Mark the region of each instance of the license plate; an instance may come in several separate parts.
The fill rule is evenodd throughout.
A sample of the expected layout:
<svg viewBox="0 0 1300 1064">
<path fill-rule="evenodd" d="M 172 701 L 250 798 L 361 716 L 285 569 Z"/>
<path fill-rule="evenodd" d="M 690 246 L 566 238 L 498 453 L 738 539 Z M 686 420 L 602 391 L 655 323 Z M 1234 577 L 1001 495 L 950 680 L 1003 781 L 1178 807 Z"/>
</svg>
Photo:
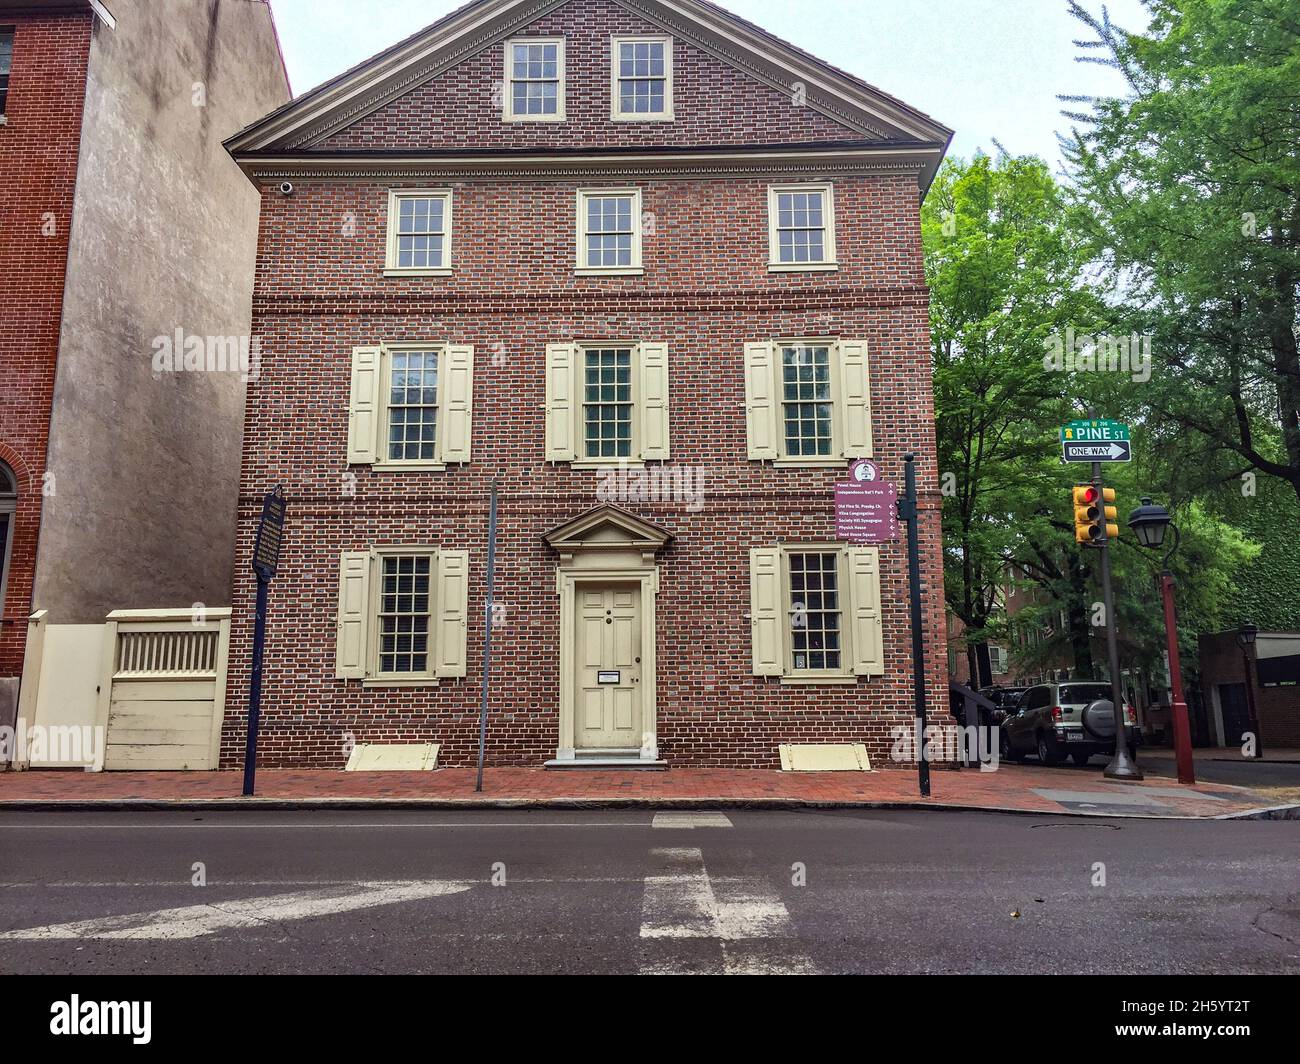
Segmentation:
<svg viewBox="0 0 1300 1064">
<path fill-rule="evenodd" d="M 1084 734 L 1071 732 L 1072 733 L 1067 733 L 1066 738 L 1067 742 L 1082 742 L 1086 740 Z"/>
</svg>

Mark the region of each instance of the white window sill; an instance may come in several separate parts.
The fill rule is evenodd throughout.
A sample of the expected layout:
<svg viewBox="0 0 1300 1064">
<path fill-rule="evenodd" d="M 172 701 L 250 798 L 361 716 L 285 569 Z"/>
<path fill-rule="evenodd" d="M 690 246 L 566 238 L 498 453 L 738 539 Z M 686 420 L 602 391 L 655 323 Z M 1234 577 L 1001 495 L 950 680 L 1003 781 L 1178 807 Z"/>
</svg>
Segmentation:
<svg viewBox="0 0 1300 1064">
<path fill-rule="evenodd" d="M 783 675 L 780 679 L 781 685 L 792 686 L 851 686 L 857 683 L 858 677 L 850 675 L 791 674 L 793 675 Z"/>
<path fill-rule="evenodd" d="M 450 276 L 454 271 L 450 268 L 423 269 L 399 268 L 385 268 L 382 274 L 386 277 L 435 277 Z"/>
<path fill-rule="evenodd" d="M 623 123 L 656 122 L 672 122 L 676 119 L 674 113 L 670 111 L 662 114 L 645 113 L 627 114 L 611 113 L 611 121 Z"/>
<path fill-rule="evenodd" d="M 779 273 L 792 272 L 834 272 L 839 270 L 838 262 L 820 263 L 787 263 L 769 262 L 768 267 L 769 272 Z"/>
<path fill-rule="evenodd" d="M 404 463 L 384 462 L 382 463 L 373 463 L 370 468 L 377 472 L 445 472 L 448 466 L 443 463 Z"/>
<path fill-rule="evenodd" d="M 795 469 L 801 468 L 818 469 L 844 469 L 848 467 L 848 460 L 841 458 L 782 458 L 774 461 L 774 468 Z"/>
<path fill-rule="evenodd" d="M 577 276 L 638 276 L 644 274 L 644 267 L 637 266 L 635 267 L 616 267 L 600 268 L 578 267 L 575 272 Z"/>
<path fill-rule="evenodd" d="M 363 689 L 436 687 L 439 683 L 438 678 L 402 679 L 390 679 L 381 677 L 362 680 Z"/>
<path fill-rule="evenodd" d="M 624 468 L 631 472 L 646 472 L 646 467 L 641 458 L 624 458 L 596 460 L 592 459 L 573 461 L 570 465 L 572 469 L 580 470 L 620 469 Z"/>
<path fill-rule="evenodd" d="M 521 115 L 507 114 L 503 115 L 503 121 L 509 123 L 562 123 L 566 121 L 566 115 L 562 112 L 554 115 Z"/>
</svg>

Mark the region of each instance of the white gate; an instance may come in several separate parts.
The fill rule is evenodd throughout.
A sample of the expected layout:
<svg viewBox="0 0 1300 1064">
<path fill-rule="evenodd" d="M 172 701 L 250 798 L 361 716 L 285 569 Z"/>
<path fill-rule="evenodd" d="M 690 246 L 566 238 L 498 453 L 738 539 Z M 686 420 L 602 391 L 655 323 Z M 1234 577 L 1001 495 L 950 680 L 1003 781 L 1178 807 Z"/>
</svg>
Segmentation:
<svg viewBox="0 0 1300 1064">
<path fill-rule="evenodd" d="M 231 610 L 209 609 L 198 613 L 188 610 L 127 610 L 110 613 L 106 627 L 107 673 L 99 689 L 99 720 L 106 728 L 105 770 L 200 770 L 217 768 L 224 707 Z"/>
</svg>

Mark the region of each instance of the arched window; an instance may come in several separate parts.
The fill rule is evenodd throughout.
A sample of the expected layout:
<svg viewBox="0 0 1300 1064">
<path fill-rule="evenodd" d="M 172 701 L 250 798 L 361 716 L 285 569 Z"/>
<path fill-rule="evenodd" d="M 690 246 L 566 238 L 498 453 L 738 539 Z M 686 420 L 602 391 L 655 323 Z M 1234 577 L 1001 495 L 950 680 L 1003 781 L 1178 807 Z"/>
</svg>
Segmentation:
<svg viewBox="0 0 1300 1064">
<path fill-rule="evenodd" d="M 17 500 L 17 480 L 10 468 L 0 462 L 0 616 L 4 610 Z"/>
</svg>

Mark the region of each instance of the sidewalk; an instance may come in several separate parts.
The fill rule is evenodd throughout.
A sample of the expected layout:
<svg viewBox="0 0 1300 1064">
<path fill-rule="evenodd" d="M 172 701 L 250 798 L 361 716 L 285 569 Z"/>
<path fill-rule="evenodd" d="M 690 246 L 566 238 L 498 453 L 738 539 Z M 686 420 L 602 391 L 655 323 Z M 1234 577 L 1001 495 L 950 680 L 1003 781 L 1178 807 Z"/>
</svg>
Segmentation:
<svg viewBox="0 0 1300 1064">
<path fill-rule="evenodd" d="M 262 770 L 257 775 L 257 798 L 241 799 L 241 772 L 166 773 L 96 773 L 45 771 L 0 773 L 0 809 L 65 808 L 337 808 L 342 807 L 480 808 L 653 806 L 664 807 L 795 808 L 805 807 L 978 809 L 1013 813 L 1208 819 L 1235 816 L 1260 816 L 1278 803 L 1245 788 L 1212 784 L 1184 787 L 1169 778 L 1151 775 L 1141 784 L 1116 784 L 1104 780 L 1099 768 L 1045 768 L 1034 765 L 1002 765 L 997 772 L 934 770 L 931 798 L 921 800 L 915 771 L 889 770 L 866 773 L 787 773 L 761 770 L 673 769 L 666 772 L 575 771 L 553 772 L 531 768 L 491 768 L 486 771 L 484 791 L 476 795 L 473 769 L 452 768 L 422 773 Z"/>
</svg>

